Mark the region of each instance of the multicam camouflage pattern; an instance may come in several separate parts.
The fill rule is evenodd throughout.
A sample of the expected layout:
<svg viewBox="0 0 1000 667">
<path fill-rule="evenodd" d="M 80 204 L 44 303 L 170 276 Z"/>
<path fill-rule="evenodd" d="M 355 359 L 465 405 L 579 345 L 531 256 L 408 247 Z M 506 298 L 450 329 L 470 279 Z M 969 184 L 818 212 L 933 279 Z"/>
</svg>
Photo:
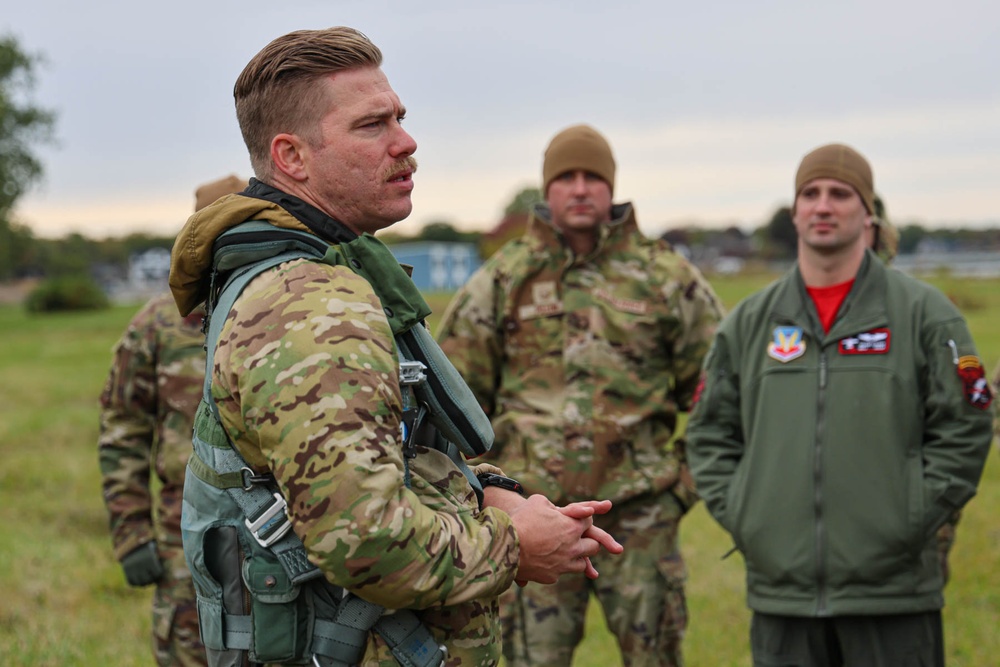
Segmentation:
<svg viewBox="0 0 1000 667">
<path fill-rule="evenodd" d="M 994 404 L 995 415 L 994 422 L 994 433 L 995 441 L 1000 438 L 1000 401 L 995 401 Z M 999 362 L 993 374 L 992 383 L 994 396 L 1000 396 L 1000 364 Z"/>
<path fill-rule="evenodd" d="M 631 205 L 616 206 L 614 223 L 602 227 L 598 247 L 588 257 L 574 258 L 547 217 L 547 208 L 537 207 L 525 236 L 503 247 L 459 290 L 445 314 L 438 337 L 442 347 L 462 374 L 493 421 L 497 441 L 487 459 L 496 461 L 508 474 L 518 476 L 528 491 L 542 493 L 557 503 L 597 497 L 620 501 L 669 489 L 687 478 L 683 448 L 670 444 L 676 428 L 678 412 L 688 410 L 698 381 L 701 362 L 709 347 L 723 309 L 702 275 L 664 242 L 647 239 L 638 232 Z M 674 489 L 686 505 L 694 500 L 692 488 Z"/>
<path fill-rule="evenodd" d="M 492 508 L 479 510 L 477 497 L 460 470 L 441 452 L 418 445 L 416 458 L 408 461 L 411 486 L 404 486 L 405 463 L 400 443 L 401 398 L 397 353 L 389 322 L 371 285 L 347 267 L 295 259 L 254 278 L 237 299 L 222 330 L 214 361 L 212 394 L 229 437 L 246 461 L 258 471 L 272 471 L 287 502 L 289 518 L 312 560 L 331 582 L 390 609 L 412 608 L 436 638 L 447 646 L 449 667 L 496 664 L 500 654 L 498 595 L 512 584 L 518 563 L 518 540 L 508 515 Z M 382 640 L 371 634 L 363 665 L 397 665 Z M 235 196 L 214 206 L 233 221 L 241 217 L 230 208 L 251 215 L 259 200 Z"/>
<path fill-rule="evenodd" d="M 532 492 L 543 493 L 558 504 L 594 497 L 614 500 L 615 510 L 595 522 L 625 545 L 625 555 L 594 559 L 601 576 L 596 582 L 567 578 L 552 586 L 529 585 L 504 597 L 505 657 L 509 665 L 568 664 L 581 637 L 589 591 L 598 596 L 627 664 L 682 665 L 680 646 L 687 618 L 684 594 L 684 565 L 676 539 L 680 516 L 697 499 L 689 474 L 682 440 L 674 439 L 678 413 L 690 408 L 704 358 L 721 316 L 722 306 L 698 271 L 663 242 L 646 239 L 638 231 L 631 205 L 615 206 L 613 223 L 602 228 L 596 249 L 588 257 L 574 257 L 548 220 L 547 208 L 537 207 L 524 237 L 500 249 L 456 295 L 444 317 L 438 339 L 491 418 L 497 438 L 488 456 Z"/>
<path fill-rule="evenodd" d="M 165 569 L 164 577 L 157 583 L 152 602 L 153 652 L 158 666 L 200 667 L 206 664 L 206 651 L 200 640 L 196 601 L 190 573 L 182 549 L 175 547 L 162 548 L 158 545 Z"/>
<path fill-rule="evenodd" d="M 135 316 L 113 350 L 113 362 L 100 400 L 101 412 L 99 455 L 104 497 L 109 513 L 114 554 L 119 560 L 135 548 L 155 538 L 167 574 L 158 584 L 153 603 L 154 649 L 159 665 L 205 665 L 204 649 L 198 639 L 193 588 L 182 550 L 180 527 L 182 491 L 185 468 L 190 453 L 193 416 L 201 396 L 205 365 L 201 324 L 204 312 L 201 308 L 182 319 L 169 293 L 151 299 Z M 152 473 L 158 477 L 160 489 L 156 498 L 151 484 Z"/>
</svg>

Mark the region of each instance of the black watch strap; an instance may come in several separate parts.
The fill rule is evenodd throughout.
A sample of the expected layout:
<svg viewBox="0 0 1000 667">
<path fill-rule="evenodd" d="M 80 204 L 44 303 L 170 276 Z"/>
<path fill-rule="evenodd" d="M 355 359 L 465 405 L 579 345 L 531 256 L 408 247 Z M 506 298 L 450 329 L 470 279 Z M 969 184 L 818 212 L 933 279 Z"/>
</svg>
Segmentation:
<svg viewBox="0 0 1000 667">
<path fill-rule="evenodd" d="M 515 492 L 521 495 L 525 495 L 523 487 L 518 481 L 512 478 L 492 473 L 483 473 L 476 476 L 483 488 L 490 486 L 494 486 Z"/>
</svg>

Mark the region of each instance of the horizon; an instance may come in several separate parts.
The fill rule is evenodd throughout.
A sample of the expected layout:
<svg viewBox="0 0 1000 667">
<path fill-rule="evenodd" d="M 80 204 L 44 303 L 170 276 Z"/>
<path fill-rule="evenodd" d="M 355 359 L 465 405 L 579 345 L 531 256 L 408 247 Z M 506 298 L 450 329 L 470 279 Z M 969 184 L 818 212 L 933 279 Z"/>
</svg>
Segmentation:
<svg viewBox="0 0 1000 667">
<path fill-rule="evenodd" d="M 984 0 L 957 0 L 947 6 L 916 0 L 902 13 L 891 0 L 844 0 L 835 10 L 786 0 L 750 5 L 732 0 L 676 7 L 649 0 L 590 5 L 558 0 L 514 0 L 501 6 L 443 0 L 400 6 L 379 0 L 301 3 L 291 8 L 253 0 L 238 5 L 177 0 L 168 10 L 149 5 L 80 7 L 69 0 L 38 0 L 5 8 L 0 30 L 17 38 L 22 50 L 44 56 L 30 101 L 57 113 L 55 145 L 34 147 L 47 175 L 18 202 L 15 219 L 39 236 L 175 234 L 191 212 L 196 185 L 230 174 L 251 175 L 233 108 L 232 84 L 248 60 L 272 39 L 293 29 L 339 24 L 359 27 L 383 50 L 386 75 L 408 110 L 406 126 L 419 144 L 413 214 L 395 228 L 409 236 L 428 222 L 445 221 L 463 230 L 491 228 L 517 190 L 538 184 L 544 147 L 556 132 L 572 123 L 589 122 L 610 140 L 618 165 L 615 201 L 633 201 L 641 229 L 650 236 L 695 219 L 706 228 L 759 226 L 791 198 L 794 173 L 800 158 L 817 145 L 836 141 L 851 144 L 868 158 L 893 222 L 935 228 L 1000 226 L 995 184 L 1000 181 L 1000 91 L 994 83 L 1000 5 Z"/>
</svg>

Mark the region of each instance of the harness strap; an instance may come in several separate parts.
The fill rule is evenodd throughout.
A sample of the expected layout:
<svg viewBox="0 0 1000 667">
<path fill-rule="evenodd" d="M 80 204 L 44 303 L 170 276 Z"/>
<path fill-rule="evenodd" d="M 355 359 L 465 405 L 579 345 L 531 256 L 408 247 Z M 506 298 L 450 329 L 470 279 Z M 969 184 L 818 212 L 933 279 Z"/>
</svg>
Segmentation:
<svg viewBox="0 0 1000 667">
<path fill-rule="evenodd" d="M 212 462 L 203 461 L 197 456 L 192 456 L 190 461 L 192 472 L 205 482 L 224 489 L 245 515 L 247 527 L 262 546 L 269 547 L 293 583 L 298 584 L 322 576 L 321 570 L 308 561 L 301 539 L 293 532 L 285 510 L 285 502 L 273 483 L 247 483 L 246 471 L 250 471 L 249 465 L 231 444 L 227 448 L 211 447 Z M 211 384 L 215 350 L 223 327 L 234 302 L 248 282 L 264 271 L 287 261 L 303 258 L 301 250 L 291 250 L 235 271 L 229 278 L 219 295 L 218 300 L 209 310 L 209 328 L 206 336 L 207 370 L 203 390 L 204 402 L 211 407 L 215 423 L 222 429 L 218 408 L 211 396 Z M 210 471 L 215 473 L 201 475 Z"/>
<path fill-rule="evenodd" d="M 196 452 L 189 461 L 192 472 L 206 483 L 225 490 L 245 516 L 245 524 L 257 541 L 274 554 L 293 583 L 298 584 L 323 575 L 308 559 L 302 541 L 290 528 L 285 502 L 271 477 L 256 476 L 224 432 L 218 408 L 210 394 L 215 350 L 224 324 L 235 301 L 249 281 L 262 272 L 284 262 L 305 257 L 321 257 L 319 247 L 290 249 L 268 258 L 250 262 L 234 270 L 222 288 L 215 303 L 209 298 L 209 325 L 206 334 L 207 368 L 202 397 L 212 413 L 211 428 L 219 431 L 214 438 L 205 438 L 207 444 L 227 442 L 229 447 L 211 446 L 202 450 L 214 460 L 205 461 Z M 347 667 L 358 662 L 363 655 L 369 630 L 374 629 L 385 642 L 398 662 L 405 667 L 437 667 L 445 663 L 448 648 L 437 643 L 429 631 L 409 609 L 386 614 L 384 608 L 345 592 L 343 599 L 337 604 L 334 620 L 315 619 L 312 641 L 314 663 L 323 667 Z M 453 440 L 461 442 L 461 449 L 472 455 L 480 453 L 492 444 L 492 431 L 487 420 L 484 425 L 454 407 L 473 395 L 463 383 L 454 381 L 458 374 L 423 327 L 417 323 L 418 332 L 408 331 L 395 336 L 400 356 L 430 366 L 435 377 L 433 388 L 428 387 L 427 377 L 415 383 L 419 403 L 430 408 L 432 416 L 437 409 L 448 416 L 435 426 L 444 432 L 435 434 L 433 445 L 451 459 L 480 495 L 481 487 Z M 251 616 L 231 615 L 222 612 L 226 647 L 238 650 L 250 650 L 253 633 Z M 455 386 L 465 390 L 466 394 L 453 395 Z M 239 263 L 237 254 L 225 268 Z M 441 393 L 443 401 L 434 397 L 435 390 Z"/>
<path fill-rule="evenodd" d="M 349 594 L 339 603 L 335 620 L 315 619 L 311 646 L 314 654 L 322 660 L 315 661 L 325 667 L 347 667 L 358 663 L 366 648 L 368 632 L 373 627 L 386 643 L 399 663 L 405 667 L 436 667 L 444 663 L 447 653 L 446 647 L 438 644 L 412 611 L 403 610 L 384 615 L 384 608 Z M 224 614 L 224 639 L 227 650 L 250 651 L 253 625 L 251 616 Z"/>
</svg>

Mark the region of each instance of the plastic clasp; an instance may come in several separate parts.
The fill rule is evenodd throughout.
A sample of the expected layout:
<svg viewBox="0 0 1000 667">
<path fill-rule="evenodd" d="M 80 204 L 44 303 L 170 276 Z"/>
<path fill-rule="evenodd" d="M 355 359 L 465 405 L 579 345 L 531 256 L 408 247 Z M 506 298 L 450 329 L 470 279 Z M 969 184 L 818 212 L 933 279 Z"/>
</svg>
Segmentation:
<svg viewBox="0 0 1000 667">
<path fill-rule="evenodd" d="M 426 375 L 424 372 L 428 367 L 420 361 L 400 361 L 400 384 L 406 386 L 420 384 L 426 380 Z"/>
</svg>

